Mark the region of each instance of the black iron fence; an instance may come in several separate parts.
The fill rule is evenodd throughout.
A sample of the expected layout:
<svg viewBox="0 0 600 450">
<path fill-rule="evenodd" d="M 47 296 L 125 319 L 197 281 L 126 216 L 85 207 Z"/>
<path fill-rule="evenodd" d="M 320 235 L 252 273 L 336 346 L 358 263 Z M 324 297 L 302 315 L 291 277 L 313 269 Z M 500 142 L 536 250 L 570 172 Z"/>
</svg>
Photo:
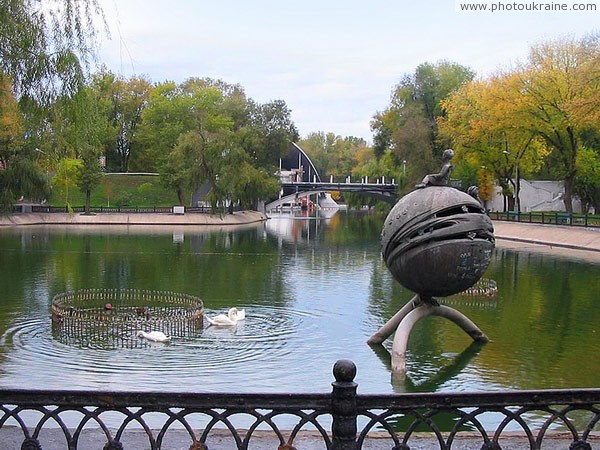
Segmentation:
<svg viewBox="0 0 600 450">
<path fill-rule="evenodd" d="M 550 449 L 589 450 L 599 442 L 594 430 L 600 420 L 600 389 L 589 389 L 476 393 L 451 393 L 379 395 L 357 395 L 356 368 L 351 361 L 343 360 L 334 364 L 332 392 L 324 394 L 211 394 L 185 393 L 46 391 L 0 390 L 0 447 L 4 449 L 100 449 L 108 450 L 173 449 L 257 449 L 288 450 L 317 449 L 350 450 L 385 449 L 389 450 L 428 449 Z"/>
<path fill-rule="evenodd" d="M 562 212 L 520 212 L 510 211 L 506 212 L 492 211 L 488 213 L 491 219 L 495 220 L 512 221 L 528 223 L 546 224 L 553 225 L 565 225 L 581 227 L 600 227 L 600 215 L 581 214 Z"/>
<path fill-rule="evenodd" d="M 89 212 L 96 213 L 174 213 L 173 207 L 160 207 L 156 206 L 148 207 L 135 207 L 123 206 L 107 207 L 102 206 L 98 207 L 91 207 Z M 25 205 L 25 209 L 22 205 L 18 205 L 13 208 L 13 212 L 53 213 L 82 213 L 86 210 L 84 206 L 70 206 L 30 205 Z M 185 213 L 212 213 L 211 207 L 185 207 Z"/>
</svg>

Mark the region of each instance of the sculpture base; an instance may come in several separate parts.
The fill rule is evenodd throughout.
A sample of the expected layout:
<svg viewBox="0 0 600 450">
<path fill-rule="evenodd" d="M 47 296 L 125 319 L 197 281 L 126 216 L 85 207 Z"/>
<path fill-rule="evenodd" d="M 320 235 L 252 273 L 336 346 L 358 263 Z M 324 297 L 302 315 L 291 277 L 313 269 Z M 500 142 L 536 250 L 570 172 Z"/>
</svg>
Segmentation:
<svg viewBox="0 0 600 450">
<path fill-rule="evenodd" d="M 489 342 L 489 338 L 466 316 L 453 308 L 439 304 L 434 298 L 423 298 L 419 295 L 416 295 L 401 309 L 382 327 L 367 341 L 369 345 L 381 344 L 386 339 L 395 331 L 394 339 L 392 349 L 392 375 L 403 375 L 406 371 L 406 351 L 409 337 L 413 327 L 420 319 L 432 315 L 443 317 L 453 322 L 461 328 L 475 341 L 485 343 Z"/>
</svg>

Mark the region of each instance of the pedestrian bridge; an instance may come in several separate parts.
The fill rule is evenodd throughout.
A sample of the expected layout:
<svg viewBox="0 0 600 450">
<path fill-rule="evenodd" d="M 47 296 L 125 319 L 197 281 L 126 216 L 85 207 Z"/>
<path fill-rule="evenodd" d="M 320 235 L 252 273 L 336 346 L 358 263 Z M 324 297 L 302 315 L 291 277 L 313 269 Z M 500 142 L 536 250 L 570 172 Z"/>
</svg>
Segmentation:
<svg viewBox="0 0 600 450">
<path fill-rule="evenodd" d="M 293 203 L 296 199 L 311 195 L 335 191 L 356 193 L 366 195 L 391 203 L 395 203 L 397 199 L 396 192 L 398 185 L 394 183 L 368 183 L 364 182 L 358 183 L 347 182 L 343 183 L 327 182 L 314 181 L 316 182 L 281 182 L 282 192 L 289 193 L 276 200 L 265 205 L 266 211 L 274 210 L 279 208 L 288 203 Z"/>
</svg>

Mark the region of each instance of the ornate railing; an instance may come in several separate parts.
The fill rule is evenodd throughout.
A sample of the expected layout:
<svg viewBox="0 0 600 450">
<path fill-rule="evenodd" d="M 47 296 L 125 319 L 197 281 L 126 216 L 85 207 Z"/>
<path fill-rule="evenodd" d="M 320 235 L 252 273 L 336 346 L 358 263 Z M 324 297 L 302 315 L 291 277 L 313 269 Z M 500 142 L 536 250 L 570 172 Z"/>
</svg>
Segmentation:
<svg viewBox="0 0 600 450">
<path fill-rule="evenodd" d="M 187 393 L 47 391 L 0 390 L 0 448 L 38 450 L 102 448 L 106 450 L 127 449 L 250 449 L 297 450 L 318 448 L 337 450 L 381 449 L 399 450 L 418 449 L 548 449 L 591 450 L 598 440 L 594 433 L 600 419 L 600 389 L 499 392 L 495 393 L 452 393 L 377 395 L 356 395 L 355 369 L 353 362 L 344 360 L 334 364 L 335 381 L 329 394 L 209 394 Z"/>
</svg>

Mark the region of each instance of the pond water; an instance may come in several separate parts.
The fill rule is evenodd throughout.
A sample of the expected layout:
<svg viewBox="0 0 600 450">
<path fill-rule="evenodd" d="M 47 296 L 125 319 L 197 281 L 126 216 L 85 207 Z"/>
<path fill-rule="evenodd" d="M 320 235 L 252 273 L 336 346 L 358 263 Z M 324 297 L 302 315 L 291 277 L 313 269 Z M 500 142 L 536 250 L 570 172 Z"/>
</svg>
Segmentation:
<svg viewBox="0 0 600 450">
<path fill-rule="evenodd" d="M 264 223 L 234 228 L 108 226 L 31 227 L 0 229 L 0 387 L 5 388 L 220 392 L 330 392 L 332 379 L 331 369 L 336 360 L 346 358 L 356 362 L 359 393 L 373 393 L 598 387 L 600 380 L 600 360 L 594 356 L 600 351 L 600 263 L 566 256 L 498 246 L 485 277 L 496 281 L 499 291 L 495 298 L 463 297 L 446 300 L 470 318 L 492 339 L 488 345 L 475 345 L 456 325 L 439 318 L 427 318 L 417 324 L 410 337 L 406 379 L 392 380 L 390 366 L 391 339 L 375 349 L 366 344 L 367 339 L 414 295 L 393 281 L 380 256 L 379 236 L 385 216 L 340 212 L 328 218 L 277 216 Z M 60 339 L 49 318 L 52 296 L 62 292 L 89 288 L 146 289 L 187 293 L 203 298 L 207 317 L 224 312 L 230 307 L 245 308 L 247 319 L 234 328 L 205 327 L 192 337 L 138 347 L 113 348 L 91 340 L 82 342 Z"/>
</svg>

